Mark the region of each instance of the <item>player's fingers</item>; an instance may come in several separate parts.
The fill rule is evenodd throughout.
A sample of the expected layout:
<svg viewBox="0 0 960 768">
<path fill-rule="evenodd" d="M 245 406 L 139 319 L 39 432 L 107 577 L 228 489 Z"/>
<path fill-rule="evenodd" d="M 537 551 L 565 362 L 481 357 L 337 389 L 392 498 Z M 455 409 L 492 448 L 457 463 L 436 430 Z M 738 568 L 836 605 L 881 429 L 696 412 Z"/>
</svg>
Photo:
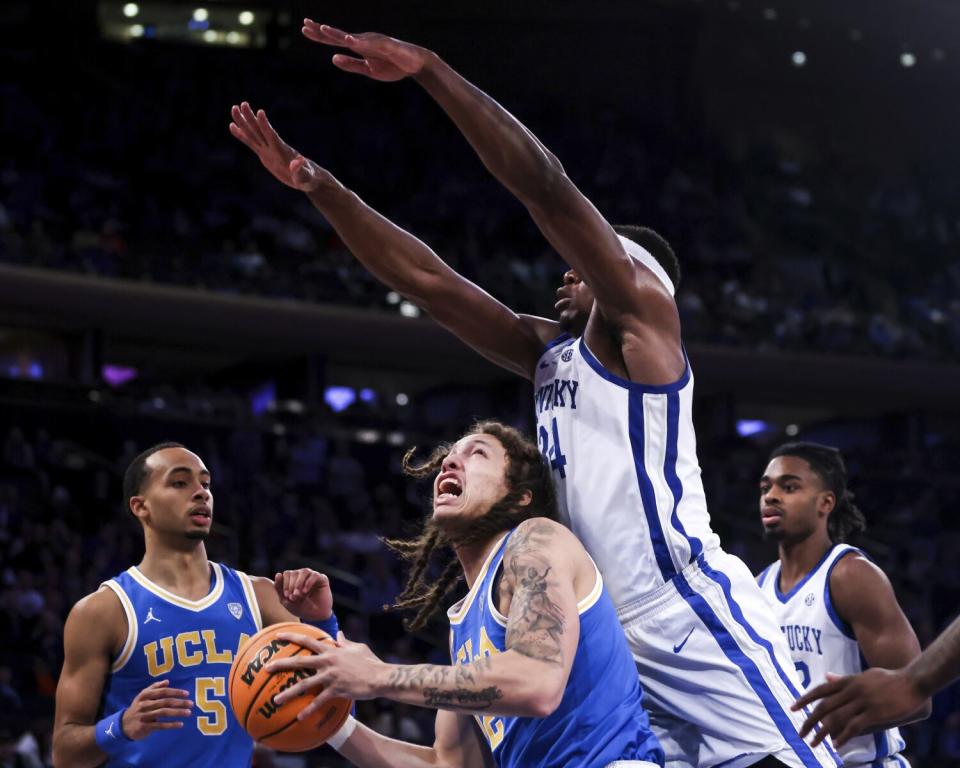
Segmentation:
<svg viewBox="0 0 960 768">
<path fill-rule="evenodd" d="M 320 24 L 308 18 L 304 20 L 304 30 L 310 38 L 318 42 L 337 45 L 344 45 L 347 33 L 337 28 L 324 24 Z"/>
<path fill-rule="evenodd" d="M 835 727 L 831 728 L 832 739 L 835 747 L 839 748 L 858 735 L 862 729 L 863 721 L 862 716 L 858 715 L 845 720 L 838 720 Z"/>
<path fill-rule="evenodd" d="M 144 714 L 143 718 L 143 722 L 148 723 L 155 722 L 159 718 L 178 718 L 182 719 L 190 716 L 192 710 L 188 709 L 172 708 L 167 707 L 156 709 Z"/>
<path fill-rule="evenodd" d="M 240 111 L 246 126 L 257 143 L 261 146 L 265 146 L 267 142 L 260 129 L 256 115 L 248 102 L 242 102 L 240 106 Z"/>
<path fill-rule="evenodd" d="M 311 650 L 320 655 L 329 651 L 330 647 L 319 640 L 301 633 L 291 632 L 283 632 L 276 635 L 279 639 L 298 644 Z M 303 658 L 301 657 L 292 657 L 295 658 Z"/>
<path fill-rule="evenodd" d="M 322 708 L 333 696 L 328 688 L 318 694 L 313 701 L 301 710 L 297 716 L 297 720 L 302 720 Z"/>
<path fill-rule="evenodd" d="M 302 582 L 300 586 L 301 591 L 305 594 L 310 594 L 315 590 L 323 586 L 325 580 L 324 576 L 310 569 L 304 569 L 304 574 Z"/>
<path fill-rule="evenodd" d="M 370 75 L 370 66 L 366 59 L 353 57 L 342 54 L 337 54 L 332 57 L 332 63 L 338 68 L 344 71 L 352 73 Z"/>
<path fill-rule="evenodd" d="M 300 595 L 308 594 L 307 582 L 309 577 L 312 572 L 310 569 L 303 568 L 298 570 L 295 574 L 294 592 Z"/>
<path fill-rule="evenodd" d="M 143 703 L 142 712 L 153 711 L 160 708 L 191 708 L 194 702 L 184 698 L 162 698 L 154 700 L 145 700 Z"/>
<path fill-rule="evenodd" d="M 275 696 L 275 700 L 277 704 L 281 704 L 286 701 L 311 692 L 322 685 L 317 675 L 312 675 L 300 681 Z"/>
<path fill-rule="evenodd" d="M 232 135 L 253 151 L 257 149 L 247 137 L 244 132 L 234 121 L 229 124 L 229 129 Z"/>
<path fill-rule="evenodd" d="M 269 145 L 276 146 L 282 145 L 285 143 L 280 139 L 279 135 L 273 127 L 265 111 L 261 108 L 256 114 L 256 118 L 258 126 L 262 135 Z"/>
<path fill-rule="evenodd" d="M 796 700 L 791 707 L 792 711 L 797 711 L 801 709 L 815 701 L 822 699 L 833 694 L 841 688 L 840 680 L 835 680 L 829 682 L 823 683 L 809 690 Z"/>
<path fill-rule="evenodd" d="M 176 689 L 165 686 L 160 688 L 152 688 L 144 689 L 139 696 L 143 702 L 150 701 L 155 705 L 157 700 L 164 700 L 170 697 L 176 697 L 175 701 L 179 701 L 189 696 L 189 692 L 182 689 Z"/>
<path fill-rule="evenodd" d="M 240 131 L 254 147 L 260 144 L 260 137 L 254 127 L 251 127 L 247 112 L 249 112 L 249 106 L 244 102 L 240 105 L 233 105 L 231 109 L 231 116 Z M 247 106 L 247 111 L 242 107 Z"/>
</svg>

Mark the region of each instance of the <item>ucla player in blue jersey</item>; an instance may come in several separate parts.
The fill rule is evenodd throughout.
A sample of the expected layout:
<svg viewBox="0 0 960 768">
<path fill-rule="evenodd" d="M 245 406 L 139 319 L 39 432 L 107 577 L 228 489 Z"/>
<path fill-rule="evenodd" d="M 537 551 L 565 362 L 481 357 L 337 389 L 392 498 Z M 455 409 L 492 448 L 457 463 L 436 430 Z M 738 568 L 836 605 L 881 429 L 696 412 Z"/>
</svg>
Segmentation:
<svg viewBox="0 0 960 768">
<path fill-rule="evenodd" d="M 675 295 L 680 266 L 670 246 L 657 234 L 643 227 L 612 227 L 571 181 L 557 158 L 525 127 L 495 101 L 460 76 L 430 50 L 374 33 L 352 35 L 305 19 L 303 33 L 313 41 L 350 50 L 332 57 L 338 68 L 386 82 L 410 78 L 423 87 L 460 129 L 491 173 L 522 202 L 552 246 L 571 266 L 557 292 L 558 321 L 516 313 L 458 274 L 424 244 L 377 213 L 327 171 L 282 141 L 262 111 L 243 103 L 233 108 L 230 129 L 280 182 L 305 193 L 362 265 L 488 359 L 533 382 L 538 442 L 553 471 L 562 518 L 598 564 L 617 609 L 647 695 L 651 723 L 673 768 L 788 764 L 796 768 L 838 765 L 839 759 L 828 744 L 812 748 L 798 736 L 804 717 L 790 709 L 801 690 L 785 641 L 764 598 L 745 563 L 723 551 L 709 521 L 692 420 L 693 378 L 682 344 Z"/>
<path fill-rule="evenodd" d="M 142 453 L 129 466 L 124 477 L 124 497 L 130 510 L 144 526 L 145 553 L 142 561 L 107 582 L 72 608 L 64 630 L 65 661 L 57 687 L 53 748 L 55 766 L 66 768 L 93 766 L 250 766 L 253 742 L 237 722 L 227 700 L 226 680 L 235 654 L 242 643 L 265 625 L 302 618 L 313 622 L 332 621 L 332 597 L 326 577 L 308 568 L 278 573 L 273 581 L 249 576 L 207 559 L 204 542 L 213 521 L 212 478 L 199 457 L 178 443 L 162 443 Z"/>
<path fill-rule="evenodd" d="M 843 542 L 852 534 L 865 529 L 865 521 L 846 486 L 846 468 L 838 449 L 809 442 L 792 442 L 774 449 L 760 482 L 760 513 L 765 537 L 778 543 L 779 559 L 757 577 L 776 614 L 805 688 L 826 682 L 827 675 L 856 674 L 868 667 L 900 668 L 908 664 L 921 654 L 917 638 L 899 605 L 886 575 L 858 549 Z M 900 753 L 906 747 L 896 727 L 846 740 L 838 750 L 845 766 L 871 766 L 891 768 L 909 765 Z M 913 713 L 913 720 L 928 716 L 930 705 Z"/>
<path fill-rule="evenodd" d="M 409 452 L 404 467 L 415 477 L 434 476 L 432 513 L 420 538 L 390 543 L 413 564 L 409 581 L 396 605 L 417 611 L 408 628 L 421 628 L 463 576 L 470 591 L 449 610 L 451 665 L 387 665 L 366 646 L 340 639 L 341 648 L 327 648 L 302 635 L 286 636 L 311 647 L 316 655 L 268 663 L 267 669 L 316 669 L 316 674 L 277 697 L 279 702 L 324 684 L 325 688 L 310 707 L 319 707 L 333 695 L 361 699 L 378 697 L 438 709 L 434 746 L 424 747 L 391 740 L 351 721 L 329 742 L 355 764 L 369 768 L 496 765 L 505 768 L 548 768 L 662 765 L 662 751 L 649 729 L 633 662 L 599 571 L 575 536 L 552 519 L 557 509 L 549 473 L 536 447 L 513 429 L 496 422 L 481 422 L 452 446 L 442 446 L 423 464 L 415 465 Z M 449 558 L 438 582 L 430 582 L 429 565 L 435 555 Z"/>
</svg>

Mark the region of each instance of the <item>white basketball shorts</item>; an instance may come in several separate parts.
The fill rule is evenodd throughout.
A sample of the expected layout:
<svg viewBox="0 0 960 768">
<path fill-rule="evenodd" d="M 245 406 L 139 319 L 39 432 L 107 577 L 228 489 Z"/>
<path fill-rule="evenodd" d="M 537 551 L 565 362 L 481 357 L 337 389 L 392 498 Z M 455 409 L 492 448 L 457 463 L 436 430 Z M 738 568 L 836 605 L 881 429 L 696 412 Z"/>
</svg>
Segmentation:
<svg viewBox="0 0 960 768">
<path fill-rule="evenodd" d="M 836 768 L 842 764 L 829 742 L 814 749 L 797 735 L 806 715 L 789 709 L 802 690 L 782 632 L 750 571 L 741 560 L 716 547 L 702 555 L 664 586 L 645 597 L 617 609 L 639 672 L 652 727 L 666 754 L 666 768 L 738 768 L 751 765 L 769 755 L 794 768 Z"/>
</svg>

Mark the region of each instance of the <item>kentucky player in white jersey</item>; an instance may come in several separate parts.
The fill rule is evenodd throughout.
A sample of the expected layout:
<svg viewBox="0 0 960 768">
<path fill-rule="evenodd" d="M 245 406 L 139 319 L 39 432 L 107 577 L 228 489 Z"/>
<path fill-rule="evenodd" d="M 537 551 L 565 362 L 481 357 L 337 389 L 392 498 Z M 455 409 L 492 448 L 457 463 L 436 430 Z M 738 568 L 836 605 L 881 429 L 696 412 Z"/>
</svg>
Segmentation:
<svg viewBox="0 0 960 768">
<path fill-rule="evenodd" d="M 906 665 L 920 654 L 918 640 L 899 606 L 887 577 L 858 549 L 842 542 L 850 535 L 865 528 L 864 519 L 846 486 L 846 469 L 838 449 L 813 443 L 793 442 L 774 449 L 760 483 L 760 511 L 765 537 L 778 543 L 780 559 L 762 572 L 757 580 L 772 605 L 805 689 L 823 683 L 829 675 L 850 675 L 875 666 L 898 668 Z M 908 767 L 908 762 L 901 754 L 905 745 L 897 727 L 850 739 L 838 750 L 845 766 Z"/>
<path fill-rule="evenodd" d="M 539 442 L 551 463 L 566 519 L 597 563 L 617 607 L 648 697 L 651 721 L 672 766 L 835 766 L 839 760 L 828 745 L 813 749 L 797 736 L 804 717 L 789 708 L 800 691 L 786 643 L 752 575 L 741 561 L 723 552 L 710 526 L 701 480 L 691 413 L 693 379 L 681 341 L 679 313 L 674 298 L 680 268 L 670 246 L 652 230 L 629 226 L 615 230 L 571 182 L 557 158 L 508 112 L 426 49 L 374 33 L 352 35 L 305 20 L 303 34 L 315 42 L 349 49 L 354 55 L 335 54 L 335 66 L 385 82 L 411 77 L 445 110 L 495 176 L 522 202 L 553 247 L 571 266 L 558 293 L 558 321 L 518 314 L 456 273 L 424 244 L 371 209 L 327 171 L 282 142 L 262 110 L 255 113 L 246 102 L 233 108 L 230 129 L 280 182 L 306 193 L 359 262 L 488 359 L 534 382 Z"/>
</svg>

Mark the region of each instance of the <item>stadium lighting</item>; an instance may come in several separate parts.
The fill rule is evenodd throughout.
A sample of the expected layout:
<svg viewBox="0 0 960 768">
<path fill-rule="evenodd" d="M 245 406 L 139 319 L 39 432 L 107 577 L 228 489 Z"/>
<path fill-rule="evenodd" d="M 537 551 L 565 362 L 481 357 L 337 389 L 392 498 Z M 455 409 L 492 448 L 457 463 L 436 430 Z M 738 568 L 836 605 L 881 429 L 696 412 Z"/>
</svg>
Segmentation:
<svg viewBox="0 0 960 768">
<path fill-rule="evenodd" d="M 255 19 L 254 13 L 250 11 L 242 11 L 238 17 L 239 23 L 245 26 L 249 26 L 252 25 Z"/>
<path fill-rule="evenodd" d="M 134 24 L 129 27 L 129 32 L 130 36 L 134 38 L 138 38 L 143 36 L 145 30 L 143 26 L 139 24 Z"/>
<path fill-rule="evenodd" d="M 408 405 L 409 401 L 409 398 L 407 394 L 401 392 L 397 394 L 395 400 L 397 405 L 404 406 Z"/>
<path fill-rule="evenodd" d="M 203 34 L 203 40 L 208 43 L 213 43 L 217 42 L 218 38 L 218 34 L 216 31 L 207 29 Z"/>
<path fill-rule="evenodd" d="M 226 38 L 227 43 L 232 44 L 236 44 L 240 42 L 242 38 L 239 32 L 232 30 L 227 33 Z"/>
<path fill-rule="evenodd" d="M 420 311 L 418 307 L 412 303 L 407 301 L 402 301 L 399 307 L 400 314 L 406 317 L 414 318 L 419 317 Z"/>
<path fill-rule="evenodd" d="M 908 68 L 913 67 L 916 63 L 916 57 L 913 53 L 909 52 L 904 52 L 900 57 L 900 62 L 903 67 Z"/>
<path fill-rule="evenodd" d="M 131 2 L 127 3 L 123 6 L 123 13 L 125 17 L 129 18 L 133 18 L 137 16 L 139 12 L 139 6 L 135 3 Z"/>
<path fill-rule="evenodd" d="M 197 22 L 204 22 L 208 20 L 209 16 L 208 9 L 200 7 L 195 9 L 192 16 L 193 20 Z"/>
<path fill-rule="evenodd" d="M 792 437 L 796 436 L 799 432 L 799 426 L 796 424 L 790 424 L 786 426 L 785 431 L 788 436 Z"/>
<path fill-rule="evenodd" d="M 802 51 L 795 51 L 792 55 L 791 59 L 793 64 L 797 67 L 802 67 L 806 64 L 807 60 L 807 55 Z"/>
</svg>

